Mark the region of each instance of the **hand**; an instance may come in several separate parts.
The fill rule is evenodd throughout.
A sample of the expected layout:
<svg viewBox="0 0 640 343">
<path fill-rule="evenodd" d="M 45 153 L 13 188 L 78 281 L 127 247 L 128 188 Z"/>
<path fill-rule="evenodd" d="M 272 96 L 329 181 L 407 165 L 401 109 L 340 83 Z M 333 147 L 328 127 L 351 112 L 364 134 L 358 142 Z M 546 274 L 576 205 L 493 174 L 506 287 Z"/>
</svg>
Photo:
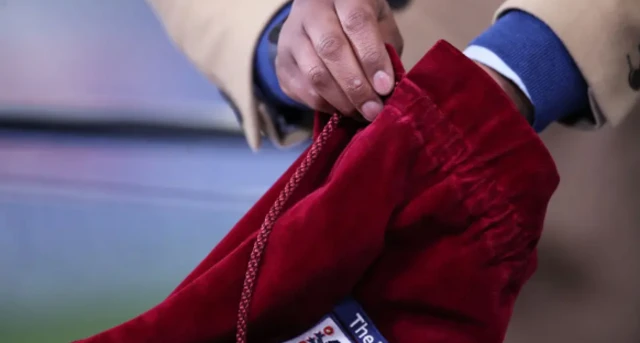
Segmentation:
<svg viewBox="0 0 640 343">
<path fill-rule="evenodd" d="M 292 98 L 316 110 L 328 113 L 337 111 L 345 115 L 356 116 L 360 114 L 371 122 L 383 108 L 381 96 L 388 95 L 393 89 L 395 82 L 391 62 L 385 48 L 385 42 L 392 44 L 399 53 L 403 50 L 403 41 L 390 8 L 386 0 L 294 0 L 290 14 L 283 26 L 278 41 L 278 51 L 276 59 L 276 71 L 280 85 L 285 93 Z"/>
</svg>

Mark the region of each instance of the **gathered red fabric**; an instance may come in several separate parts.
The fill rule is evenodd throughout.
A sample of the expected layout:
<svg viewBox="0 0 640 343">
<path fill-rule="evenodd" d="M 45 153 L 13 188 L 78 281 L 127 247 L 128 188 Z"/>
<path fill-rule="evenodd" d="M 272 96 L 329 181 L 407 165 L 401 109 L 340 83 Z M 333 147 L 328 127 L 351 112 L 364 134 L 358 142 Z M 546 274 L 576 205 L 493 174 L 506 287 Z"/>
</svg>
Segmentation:
<svg viewBox="0 0 640 343">
<path fill-rule="evenodd" d="M 540 237 L 547 205 L 560 179 L 551 157 L 542 142 L 496 83 L 487 74 L 447 42 L 438 42 L 406 76 L 396 55 L 391 52 L 399 82 L 378 118 L 368 125 L 345 118 L 336 125 L 286 203 L 266 244 L 249 309 L 248 342 L 280 342 L 293 338 L 313 325 L 346 296 L 353 297 L 364 309 L 388 342 L 497 343 L 503 340 L 518 292 L 536 268 L 536 246 Z M 250 254 L 266 215 L 307 154 L 303 154 L 247 213 L 199 265 L 164 301 L 145 313 L 107 331 L 76 342 L 89 343 L 179 343 L 234 342 L 238 308 Z M 316 137 L 331 117 L 319 113 L 316 118 Z"/>
</svg>

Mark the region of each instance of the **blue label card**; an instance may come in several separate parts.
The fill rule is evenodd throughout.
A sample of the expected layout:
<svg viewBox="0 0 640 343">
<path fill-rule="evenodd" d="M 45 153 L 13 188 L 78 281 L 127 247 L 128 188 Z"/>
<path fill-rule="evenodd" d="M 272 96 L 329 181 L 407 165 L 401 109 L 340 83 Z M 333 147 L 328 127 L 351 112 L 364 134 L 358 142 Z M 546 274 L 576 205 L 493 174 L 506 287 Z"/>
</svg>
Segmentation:
<svg viewBox="0 0 640 343">
<path fill-rule="evenodd" d="M 333 312 L 337 319 L 350 334 L 356 342 L 361 343 L 387 343 L 387 342 L 361 307 L 354 299 L 347 299 L 334 308 Z"/>
</svg>

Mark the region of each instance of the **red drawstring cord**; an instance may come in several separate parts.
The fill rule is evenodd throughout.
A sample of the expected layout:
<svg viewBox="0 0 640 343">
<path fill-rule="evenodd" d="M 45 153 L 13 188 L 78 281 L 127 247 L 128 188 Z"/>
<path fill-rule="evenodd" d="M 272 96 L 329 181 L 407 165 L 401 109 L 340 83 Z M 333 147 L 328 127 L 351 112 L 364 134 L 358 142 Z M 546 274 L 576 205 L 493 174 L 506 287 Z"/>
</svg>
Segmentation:
<svg viewBox="0 0 640 343">
<path fill-rule="evenodd" d="M 311 147 L 305 158 L 296 170 L 294 174 L 288 182 L 267 214 L 258 234 L 250 255 L 250 259 L 246 270 L 238 313 L 237 324 L 236 343 L 247 343 L 247 328 L 248 324 L 249 310 L 257 278 L 262 257 L 266 247 L 268 239 L 276 221 L 282 213 L 285 205 L 313 163 L 342 118 L 340 114 L 334 114 L 325 126 Z"/>
</svg>

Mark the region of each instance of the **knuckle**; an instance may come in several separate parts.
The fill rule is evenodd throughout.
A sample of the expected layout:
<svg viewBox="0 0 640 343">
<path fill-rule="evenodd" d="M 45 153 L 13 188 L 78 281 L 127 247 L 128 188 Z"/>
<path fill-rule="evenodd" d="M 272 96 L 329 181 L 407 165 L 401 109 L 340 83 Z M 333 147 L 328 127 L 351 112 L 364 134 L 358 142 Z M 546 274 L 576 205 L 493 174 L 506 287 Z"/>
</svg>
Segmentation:
<svg viewBox="0 0 640 343">
<path fill-rule="evenodd" d="M 369 95 L 368 88 L 365 82 L 361 78 L 357 77 L 351 77 L 346 80 L 344 91 L 354 102 L 358 103 L 363 102 L 367 99 Z"/>
<path fill-rule="evenodd" d="M 361 31 L 372 21 L 372 17 L 369 11 L 362 8 L 352 10 L 345 19 L 344 26 L 345 32 L 350 33 L 357 33 Z"/>
<path fill-rule="evenodd" d="M 319 88 L 323 88 L 329 85 L 330 77 L 328 70 L 321 66 L 315 66 L 310 68 L 307 72 L 307 76 L 310 82 L 314 87 Z"/>
<path fill-rule="evenodd" d="M 362 93 L 365 89 L 364 84 L 360 78 L 356 77 L 351 77 L 349 78 L 348 78 L 346 83 L 345 90 L 351 94 L 358 94 Z"/>
<path fill-rule="evenodd" d="M 326 59 L 331 61 L 335 61 L 339 59 L 340 53 L 343 48 L 345 44 L 344 40 L 340 39 L 339 35 L 332 33 L 324 36 L 320 39 L 316 47 L 318 54 L 321 58 Z"/>
<path fill-rule="evenodd" d="M 380 68 L 383 64 L 384 59 L 383 58 L 384 55 L 377 49 L 373 47 L 369 47 L 364 50 L 361 56 L 361 62 L 364 66 L 368 66 L 374 68 Z"/>
</svg>

